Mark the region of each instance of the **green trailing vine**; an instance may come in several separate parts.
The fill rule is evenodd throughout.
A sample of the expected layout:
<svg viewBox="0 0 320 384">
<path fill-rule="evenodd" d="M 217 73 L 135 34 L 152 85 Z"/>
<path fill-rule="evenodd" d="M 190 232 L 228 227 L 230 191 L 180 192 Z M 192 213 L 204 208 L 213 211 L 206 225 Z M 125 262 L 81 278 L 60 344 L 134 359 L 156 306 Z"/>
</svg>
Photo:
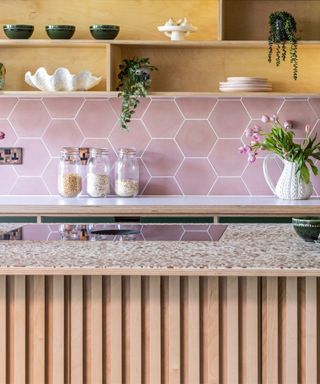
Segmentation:
<svg viewBox="0 0 320 384">
<path fill-rule="evenodd" d="M 147 96 L 147 92 L 151 84 L 151 78 L 150 73 L 158 68 L 150 64 L 150 58 L 137 57 L 130 59 L 124 59 L 120 65 L 119 64 L 120 71 L 118 75 L 119 83 L 117 90 L 119 91 L 118 96 L 123 98 L 122 103 L 120 119 L 121 128 L 128 130 L 128 124 L 131 120 L 133 114 L 134 114 L 137 107 L 140 102 L 139 98 Z"/>
<path fill-rule="evenodd" d="M 293 67 L 293 76 L 294 80 L 297 80 L 298 74 L 298 55 L 297 51 L 298 47 L 298 39 L 296 35 L 297 28 L 296 27 L 296 22 L 293 16 L 287 12 L 275 12 L 270 14 L 269 19 L 269 33 L 268 42 L 269 46 L 268 55 L 268 60 L 270 63 L 272 62 L 273 46 L 275 46 L 275 60 L 276 66 L 279 66 L 281 62 L 286 60 L 287 53 L 286 42 L 290 43 L 290 62 Z"/>
</svg>

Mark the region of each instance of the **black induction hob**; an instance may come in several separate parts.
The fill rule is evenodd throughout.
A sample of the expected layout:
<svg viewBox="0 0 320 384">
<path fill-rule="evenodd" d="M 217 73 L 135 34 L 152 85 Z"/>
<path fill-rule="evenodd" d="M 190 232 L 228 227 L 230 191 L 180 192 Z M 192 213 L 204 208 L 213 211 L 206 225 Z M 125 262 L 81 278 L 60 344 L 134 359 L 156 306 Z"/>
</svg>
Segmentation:
<svg viewBox="0 0 320 384">
<path fill-rule="evenodd" d="M 59 240 L 72 241 L 137 241 L 218 241 L 222 236 L 228 225 L 214 224 L 119 224 L 88 224 L 84 225 L 80 224 L 26 224 L 4 233 L 0 234 L 0 240 L 51 240 L 55 241 Z"/>
</svg>

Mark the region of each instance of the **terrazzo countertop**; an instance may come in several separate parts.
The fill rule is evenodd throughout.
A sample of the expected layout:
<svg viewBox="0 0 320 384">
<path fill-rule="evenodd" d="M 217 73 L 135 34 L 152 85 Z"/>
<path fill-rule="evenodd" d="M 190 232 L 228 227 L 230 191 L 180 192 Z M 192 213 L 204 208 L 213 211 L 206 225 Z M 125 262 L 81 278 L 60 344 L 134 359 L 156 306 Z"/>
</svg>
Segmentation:
<svg viewBox="0 0 320 384">
<path fill-rule="evenodd" d="M 53 241 L 0 241 L 0 274 L 99 274 L 110 275 L 115 274 L 130 275 L 226 275 L 249 276 L 299 276 L 320 275 L 320 243 L 306 243 L 299 239 L 290 225 L 230 225 L 219 242 L 199 241 L 113 242 L 75 242 Z"/>
</svg>

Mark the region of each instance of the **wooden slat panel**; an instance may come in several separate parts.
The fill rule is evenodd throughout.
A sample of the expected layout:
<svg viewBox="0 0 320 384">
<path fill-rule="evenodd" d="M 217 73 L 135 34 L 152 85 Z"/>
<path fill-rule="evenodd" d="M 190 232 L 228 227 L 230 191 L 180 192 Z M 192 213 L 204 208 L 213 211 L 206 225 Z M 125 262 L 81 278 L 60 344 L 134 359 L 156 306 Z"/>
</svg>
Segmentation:
<svg viewBox="0 0 320 384">
<path fill-rule="evenodd" d="M 164 303 L 163 307 L 164 315 L 164 326 L 163 330 L 164 336 L 164 341 L 163 345 L 164 349 L 163 354 L 163 362 L 164 382 L 167 384 L 172 384 L 179 383 L 181 375 L 180 348 L 180 277 L 164 277 Z"/>
<path fill-rule="evenodd" d="M 135 276 L 133 277 L 129 277 L 127 294 L 126 298 L 127 302 L 126 319 L 126 384 L 132 384 L 141 383 L 142 379 L 142 358 L 141 334 L 142 330 L 141 315 L 141 276 Z"/>
<path fill-rule="evenodd" d="M 278 383 L 278 278 L 274 277 L 263 278 L 262 315 L 262 376 L 263 384 L 271 384 Z"/>
<path fill-rule="evenodd" d="M 222 360 L 223 371 L 222 375 L 223 383 L 227 384 L 232 383 L 239 383 L 239 307 L 238 303 L 239 287 L 239 281 L 238 277 L 228 277 L 223 279 L 223 336 L 223 351 Z"/>
<path fill-rule="evenodd" d="M 70 304 L 71 310 L 71 323 L 70 330 L 71 334 L 70 339 L 70 352 L 71 356 L 70 365 L 71 363 L 70 372 L 70 380 L 71 384 L 83 384 L 83 276 L 71 276 L 71 294 L 70 298 L 71 302 Z"/>
<path fill-rule="evenodd" d="M 7 339 L 6 334 L 7 334 L 6 313 L 7 302 L 6 297 L 6 276 L 0 276 L 0 383 L 6 383 L 6 363 L 7 359 L 6 346 Z"/>
<path fill-rule="evenodd" d="M 29 361 L 28 377 L 27 382 L 36 384 L 45 382 L 45 276 L 32 276 L 28 278 L 29 308 L 28 313 L 29 317 L 28 324 L 29 325 L 28 332 L 28 356 L 27 360 Z"/>
<path fill-rule="evenodd" d="M 112 276 L 108 278 L 106 286 L 107 287 L 106 298 L 107 303 L 106 316 L 107 325 L 106 330 L 106 377 L 107 383 L 113 384 L 122 383 L 122 278 L 119 276 Z"/>
<path fill-rule="evenodd" d="M 184 296 L 185 297 L 184 306 L 184 324 L 184 383 L 193 383 L 195 384 L 200 383 L 200 305 L 200 300 L 199 277 L 188 277 L 186 280 Z"/>
<path fill-rule="evenodd" d="M 282 296 L 282 325 L 281 323 L 282 331 L 282 337 L 281 362 L 282 384 L 298 384 L 298 292 L 297 277 L 283 278 L 282 285 L 283 289 Z"/>
<path fill-rule="evenodd" d="M 91 382 L 97 384 L 102 383 L 103 377 L 103 363 L 102 354 L 103 348 L 102 343 L 103 339 L 102 324 L 102 276 L 91 276 L 90 279 L 90 294 L 89 298 L 90 314 L 90 327 L 89 331 L 90 337 L 90 354 L 87 358 L 89 363 L 90 368 L 90 375 L 89 375 Z"/>
<path fill-rule="evenodd" d="M 50 282 L 50 300 L 49 305 L 51 306 L 50 315 L 50 328 L 51 340 L 48 352 L 48 360 L 50 361 L 49 382 L 55 384 L 64 384 L 64 361 L 65 357 L 64 350 L 64 276 L 53 276 Z"/>
<path fill-rule="evenodd" d="M 317 339 L 318 335 L 317 328 L 318 330 L 317 317 L 317 277 L 308 277 L 303 279 L 299 285 L 300 305 L 300 318 L 299 337 L 301 341 L 300 348 L 299 377 L 299 383 L 303 384 L 314 383 L 318 383 L 317 379 L 318 375 L 317 370 Z"/>
<path fill-rule="evenodd" d="M 26 280 L 25 276 L 14 276 L 13 279 L 12 290 L 13 290 L 11 298 L 12 300 L 12 311 L 10 317 L 10 326 L 12 327 L 11 338 L 11 345 L 10 349 L 11 353 L 9 357 L 11 369 L 10 376 L 10 382 L 17 384 L 25 384 L 26 380 Z"/>
<path fill-rule="evenodd" d="M 202 307 L 201 326 L 201 343 L 202 347 L 201 366 L 201 383 L 206 384 L 219 384 L 219 277 L 203 277 L 201 280 Z"/>
<path fill-rule="evenodd" d="M 161 304 L 160 277 L 155 276 L 153 277 L 148 277 L 145 285 L 144 286 L 146 291 L 144 297 L 146 298 L 145 307 L 144 331 L 145 335 L 145 351 L 144 355 L 145 359 L 144 364 L 145 364 L 144 373 L 144 382 L 147 383 L 161 384 Z"/>
<path fill-rule="evenodd" d="M 250 277 L 246 278 L 241 279 L 242 288 L 241 286 L 242 298 L 241 308 L 242 316 L 242 340 L 241 363 L 242 383 L 258 383 L 259 379 L 259 326 L 258 321 L 259 313 L 258 278 L 254 277 Z"/>
</svg>

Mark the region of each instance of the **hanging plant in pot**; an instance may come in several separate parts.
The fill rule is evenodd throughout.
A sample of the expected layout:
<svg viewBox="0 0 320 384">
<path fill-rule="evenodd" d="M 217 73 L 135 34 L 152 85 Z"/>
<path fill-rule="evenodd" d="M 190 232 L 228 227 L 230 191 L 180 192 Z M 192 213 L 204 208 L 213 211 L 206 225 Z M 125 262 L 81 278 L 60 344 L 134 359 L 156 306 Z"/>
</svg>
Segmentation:
<svg viewBox="0 0 320 384">
<path fill-rule="evenodd" d="M 273 46 L 274 44 L 276 49 L 275 56 L 275 61 L 277 66 L 279 66 L 281 62 L 286 60 L 287 54 L 287 49 L 286 44 L 289 43 L 290 45 L 290 62 L 293 67 L 293 76 L 294 80 L 297 80 L 298 74 L 298 39 L 296 35 L 297 28 L 296 27 L 296 22 L 293 16 L 290 13 L 282 11 L 284 12 L 275 12 L 270 14 L 269 19 L 269 36 L 268 41 L 269 45 L 268 60 L 270 64 L 272 62 Z"/>
<path fill-rule="evenodd" d="M 151 72 L 158 69 L 155 66 L 151 65 L 149 58 L 139 57 L 135 57 L 131 59 L 124 59 L 119 67 L 120 71 L 118 75 L 119 83 L 117 90 L 119 90 L 118 97 L 122 97 L 122 102 L 120 118 L 120 123 L 122 128 L 128 130 L 128 125 L 131 120 L 131 118 L 140 102 L 140 97 L 146 97 L 151 84 Z"/>
<path fill-rule="evenodd" d="M 313 191 L 313 187 L 310 178 L 311 171 L 316 177 L 319 173 L 315 161 L 320 159 L 320 143 L 317 139 L 317 134 L 310 138 L 310 126 L 306 125 L 305 129 L 306 133 L 306 137 L 301 144 L 294 141 L 294 133 L 292 130 L 292 123 L 287 121 L 281 124 L 277 116 L 270 117 L 263 115 L 261 119 L 263 123 L 271 123 L 271 131 L 265 131 L 258 125 L 247 129 L 245 133 L 250 140 L 250 144 L 239 148 L 240 153 L 248 155 L 248 161 L 253 164 L 260 151 L 267 151 L 272 152 L 264 158 L 263 166 L 263 170 L 267 183 L 274 194 L 283 199 L 293 200 L 308 199 L 311 195 Z M 275 157 L 280 158 L 284 165 L 283 171 L 278 181 L 275 187 L 269 175 L 268 168 L 268 161 Z"/>
</svg>

